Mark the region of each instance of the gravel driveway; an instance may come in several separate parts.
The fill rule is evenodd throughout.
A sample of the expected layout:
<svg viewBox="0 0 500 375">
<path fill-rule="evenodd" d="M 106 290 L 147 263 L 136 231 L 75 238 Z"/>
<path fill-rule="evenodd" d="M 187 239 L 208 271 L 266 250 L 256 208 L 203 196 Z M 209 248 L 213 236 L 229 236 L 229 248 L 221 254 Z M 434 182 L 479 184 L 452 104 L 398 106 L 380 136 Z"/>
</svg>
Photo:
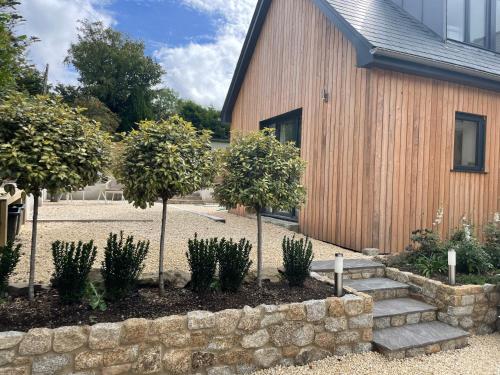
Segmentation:
<svg viewBox="0 0 500 375">
<path fill-rule="evenodd" d="M 51 249 L 51 243 L 56 240 L 73 241 L 81 240 L 86 241 L 93 239 L 98 247 L 98 258 L 94 266 L 99 267 L 103 254 L 103 248 L 109 233 L 123 230 L 126 235 L 133 235 L 137 239 L 149 239 L 151 243 L 150 253 L 146 261 L 145 272 L 156 272 L 158 267 L 159 233 L 161 214 L 161 204 L 145 210 L 137 209 L 125 202 L 108 203 L 93 201 L 77 201 L 69 202 L 63 201 L 58 203 L 46 203 L 40 208 L 37 262 L 36 271 L 36 282 L 47 284 L 53 271 Z M 175 269 L 188 270 L 185 254 L 187 247 L 187 240 L 193 237 L 196 231 L 200 237 L 223 237 L 237 239 L 247 237 L 252 243 L 256 243 L 256 224 L 255 220 L 234 215 L 221 210 L 215 206 L 172 206 L 168 210 L 166 256 L 165 269 Z M 275 268 L 281 265 L 281 242 L 284 235 L 294 235 L 290 231 L 272 224 L 264 223 L 264 266 Z M 14 274 L 11 278 L 11 282 L 26 282 L 28 278 L 31 231 L 31 223 L 27 222 L 20 236 L 24 254 Z M 361 254 L 350 251 L 319 241 L 313 241 L 313 249 L 316 259 L 333 259 L 335 252 L 343 252 L 348 257 L 362 257 Z M 186 208 L 226 218 L 226 224 L 219 223 L 187 211 Z M 44 222 L 44 220 L 88 220 L 89 222 Z M 256 266 L 256 247 L 252 254 Z M 90 222 L 96 220 L 100 222 Z"/>
</svg>

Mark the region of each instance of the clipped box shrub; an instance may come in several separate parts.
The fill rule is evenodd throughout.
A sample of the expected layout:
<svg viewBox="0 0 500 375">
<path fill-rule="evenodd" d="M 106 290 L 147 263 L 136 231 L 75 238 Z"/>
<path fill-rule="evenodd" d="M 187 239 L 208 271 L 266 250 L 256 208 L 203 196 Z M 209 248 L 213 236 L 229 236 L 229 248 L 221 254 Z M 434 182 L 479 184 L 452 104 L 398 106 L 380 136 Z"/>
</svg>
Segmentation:
<svg viewBox="0 0 500 375">
<path fill-rule="evenodd" d="M 9 277 L 14 270 L 18 262 L 19 262 L 21 245 L 14 246 L 14 245 L 11 241 L 4 246 L 0 246 L 0 299 L 2 298 L 6 291 L 7 286 Z"/>
<path fill-rule="evenodd" d="M 246 276 L 252 263 L 249 257 L 252 247 L 249 241 L 243 238 L 236 244 L 231 238 L 228 242 L 223 238 L 218 245 L 217 256 L 219 267 L 219 282 L 221 290 L 224 291 L 234 292 L 238 291 Z"/>
<path fill-rule="evenodd" d="M 302 287 L 307 277 L 309 277 L 311 265 L 313 258 L 312 244 L 308 238 L 304 239 L 296 240 L 294 236 L 291 238 L 285 236 L 282 243 L 283 255 L 283 262 L 284 270 L 283 274 L 290 286 L 297 286 Z"/>
<path fill-rule="evenodd" d="M 128 236 L 124 241 L 124 234 L 122 230 L 119 236 L 110 232 L 105 249 L 105 257 L 102 263 L 101 273 L 103 278 L 106 292 L 106 298 L 109 300 L 117 300 L 126 297 L 135 289 L 139 277 L 144 267 L 143 263 L 149 251 L 150 241 L 139 241 L 134 244 L 134 236 Z"/>
<path fill-rule="evenodd" d="M 65 304 L 80 303 L 84 295 L 89 273 L 96 258 L 97 250 L 92 241 L 84 244 L 81 240 L 76 244 L 73 242 L 65 242 L 57 241 L 52 244 L 52 252 L 55 271 L 52 276 L 52 286 L 58 291 L 61 302 Z"/>
<path fill-rule="evenodd" d="M 196 233 L 194 239 L 190 239 L 188 242 L 188 252 L 185 253 L 191 270 L 191 286 L 192 290 L 198 293 L 203 293 L 209 290 L 214 283 L 217 263 L 217 256 L 218 242 L 217 238 L 199 240 L 198 238 Z"/>
</svg>

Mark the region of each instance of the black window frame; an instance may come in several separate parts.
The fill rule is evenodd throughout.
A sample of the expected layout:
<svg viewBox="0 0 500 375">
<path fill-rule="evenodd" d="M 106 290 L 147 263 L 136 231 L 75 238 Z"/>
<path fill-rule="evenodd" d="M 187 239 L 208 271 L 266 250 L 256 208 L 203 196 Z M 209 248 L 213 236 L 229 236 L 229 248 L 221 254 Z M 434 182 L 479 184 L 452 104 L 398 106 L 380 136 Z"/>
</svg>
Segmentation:
<svg viewBox="0 0 500 375">
<path fill-rule="evenodd" d="M 456 112 L 455 116 L 453 148 L 453 167 L 452 171 L 461 172 L 468 172 L 483 173 L 485 172 L 486 138 L 486 123 L 487 119 L 486 116 L 461 112 Z M 476 122 L 478 125 L 478 129 L 476 139 L 476 155 L 477 165 L 471 166 L 455 165 L 455 156 L 456 128 L 458 120 Z"/>
<path fill-rule="evenodd" d="M 302 124 L 302 114 L 303 112 L 302 107 L 271 118 L 263 120 L 259 122 L 259 126 L 260 130 L 269 127 L 269 126 L 280 122 L 284 122 L 293 119 L 298 119 L 298 129 L 297 136 L 296 145 L 300 150 L 301 146 Z M 275 218 L 292 222 L 298 222 L 298 210 L 296 209 L 291 210 L 289 215 L 280 214 L 271 212 L 266 210 L 262 215 Z M 280 130 L 277 126 L 275 135 L 279 140 L 280 136 Z"/>
<path fill-rule="evenodd" d="M 464 22 L 464 41 L 454 39 L 448 37 L 448 21 L 446 18 L 446 38 L 456 42 L 465 44 L 497 53 L 500 53 L 500 51 L 496 51 L 496 0 L 486 0 L 485 33 L 485 47 L 470 41 L 470 2 L 475 0 L 464 0 L 464 15 L 465 19 Z M 448 6 L 448 0 L 447 2 L 447 8 Z"/>
</svg>

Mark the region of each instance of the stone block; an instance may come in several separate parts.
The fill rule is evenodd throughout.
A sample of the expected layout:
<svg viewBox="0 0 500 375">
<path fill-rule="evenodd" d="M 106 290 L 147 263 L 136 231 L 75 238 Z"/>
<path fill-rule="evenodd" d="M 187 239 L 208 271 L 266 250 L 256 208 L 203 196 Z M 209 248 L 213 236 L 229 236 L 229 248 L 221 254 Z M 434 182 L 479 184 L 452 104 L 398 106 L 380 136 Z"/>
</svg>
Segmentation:
<svg viewBox="0 0 500 375">
<path fill-rule="evenodd" d="M 391 326 L 395 327 L 399 327 L 405 325 L 406 323 L 406 316 L 404 315 L 396 315 L 391 317 Z"/>
<path fill-rule="evenodd" d="M 233 333 L 236 329 L 238 325 L 241 314 L 241 310 L 232 309 L 234 310 L 225 310 L 215 313 L 215 325 L 216 329 L 219 334 L 225 335 Z"/>
<path fill-rule="evenodd" d="M 28 331 L 28 332 L 24 337 L 19 346 L 19 354 L 24 356 L 31 355 L 37 355 L 46 353 L 51 350 L 52 342 L 52 330 L 45 328 L 36 328 Z"/>
<path fill-rule="evenodd" d="M 287 320 L 298 321 L 302 321 L 306 319 L 306 315 L 305 306 L 301 303 L 293 303 L 289 305 L 289 309 L 286 316 Z"/>
<path fill-rule="evenodd" d="M 458 306 L 460 307 L 454 306 L 449 306 L 447 310 L 447 314 L 454 316 L 462 316 L 471 315 L 475 306 L 471 305 L 469 306 Z"/>
<path fill-rule="evenodd" d="M 151 347 L 145 346 L 141 347 L 139 351 L 137 361 L 133 365 L 133 370 L 138 373 L 143 374 L 153 374 L 159 372 L 162 368 L 161 345 L 156 345 Z"/>
<path fill-rule="evenodd" d="M 369 342 L 373 341 L 373 332 L 372 328 L 367 328 L 369 329 L 363 329 L 361 332 L 361 338 L 363 341 L 367 341 Z"/>
<path fill-rule="evenodd" d="M 349 354 L 352 353 L 352 347 L 349 345 L 339 345 L 335 347 L 334 355 L 339 356 L 344 356 Z"/>
<path fill-rule="evenodd" d="M 253 359 L 253 353 L 248 350 L 231 350 L 223 352 L 217 356 L 218 360 L 218 363 L 221 363 L 229 365 L 235 365 L 248 363 L 252 363 Z"/>
<path fill-rule="evenodd" d="M 363 313 L 364 309 L 364 302 L 362 298 L 358 296 L 350 294 L 342 297 L 343 305 L 344 303 L 344 308 L 346 315 L 351 316 L 359 315 L 359 314 Z"/>
<path fill-rule="evenodd" d="M 387 328 L 391 326 L 391 317 L 381 317 L 383 318 L 378 318 L 374 319 L 374 328 L 377 329 L 382 329 Z"/>
<path fill-rule="evenodd" d="M 301 366 L 312 362 L 321 360 L 331 355 L 332 354 L 328 351 L 324 350 L 315 348 L 309 348 L 305 349 L 302 349 L 299 353 L 295 358 L 295 364 L 299 366 Z"/>
<path fill-rule="evenodd" d="M 207 329 L 215 327 L 215 314 L 207 311 L 192 311 L 187 314 L 188 324 L 188 329 L 193 330 Z"/>
<path fill-rule="evenodd" d="M 426 354 L 425 348 L 420 347 L 416 348 L 406 349 L 406 357 L 414 357 L 421 356 L 425 354 Z"/>
<path fill-rule="evenodd" d="M 214 367 L 210 369 L 207 371 L 207 375 L 233 375 L 234 373 L 232 369 L 228 366 L 217 366 L 219 367 Z"/>
<path fill-rule="evenodd" d="M 362 328 L 369 328 L 373 326 L 373 315 L 371 314 L 363 314 L 355 316 L 349 318 L 349 328 L 353 329 Z"/>
<path fill-rule="evenodd" d="M 461 304 L 462 306 L 473 305 L 475 301 L 475 296 L 473 295 L 465 295 L 461 297 Z"/>
<path fill-rule="evenodd" d="M 326 305 L 325 300 L 311 300 L 303 303 L 306 309 L 306 317 L 307 321 L 312 322 L 314 322 L 322 320 L 326 315 Z"/>
<path fill-rule="evenodd" d="M 188 346 L 191 341 L 191 336 L 189 332 L 172 332 L 168 334 L 164 334 L 159 337 L 159 340 L 164 344 L 166 348 L 170 349 L 171 348 L 178 348 Z"/>
<path fill-rule="evenodd" d="M 149 327 L 149 321 L 145 319 L 139 319 L 135 318 L 133 319 L 129 319 L 124 322 L 122 326 L 121 342 L 124 344 L 133 344 L 140 343 L 144 342 L 147 336 Z"/>
<path fill-rule="evenodd" d="M 339 298 L 329 298 L 325 301 L 327 301 L 328 308 L 328 312 L 329 316 L 334 317 L 339 317 L 344 316 L 344 306 L 342 300 Z"/>
<path fill-rule="evenodd" d="M 0 366 L 4 366 L 13 362 L 16 357 L 16 353 L 15 350 L 11 349 L 9 350 L 1 350 L 0 353 Z"/>
<path fill-rule="evenodd" d="M 410 313 L 412 314 L 407 314 L 406 319 L 406 324 L 416 324 L 420 322 L 421 317 L 421 313 Z"/>
<path fill-rule="evenodd" d="M 25 334 L 21 332 L 11 331 L 7 331 L 5 332 L 0 332 L 0 350 L 9 349 L 14 347 L 21 342 Z"/>
<path fill-rule="evenodd" d="M 264 316 L 264 317 L 261 322 L 261 327 L 264 328 L 269 326 L 272 325 L 278 324 L 283 322 L 285 318 L 285 313 L 279 312 L 277 313 L 273 313 L 269 315 Z"/>
<path fill-rule="evenodd" d="M 208 367 L 213 366 L 215 362 L 215 355 L 212 353 L 208 352 L 204 352 L 198 351 L 200 352 L 196 352 L 192 353 L 191 359 L 192 363 L 192 368 L 195 370 L 202 369 Z"/>
<path fill-rule="evenodd" d="M 58 353 L 70 352 L 79 348 L 83 346 L 87 343 L 88 339 L 88 335 L 86 331 L 83 327 L 75 326 L 71 326 L 69 327 L 64 327 L 58 328 L 53 330 L 54 337 L 53 338 L 53 350 Z"/>
<path fill-rule="evenodd" d="M 474 326 L 474 322 L 471 317 L 467 316 L 465 316 L 459 320 L 459 323 L 460 327 L 467 330 L 473 327 Z"/>
<path fill-rule="evenodd" d="M 335 346 L 335 335 L 331 333 L 327 332 L 320 332 L 315 335 L 314 344 L 322 348 L 330 350 L 334 350 Z"/>
<path fill-rule="evenodd" d="M 301 347 L 306 346 L 312 343 L 314 340 L 315 333 L 314 328 L 311 324 L 306 324 L 292 332 L 291 339 L 291 343 L 294 345 Z"/>
<path fill-rule="evenodd" d="M 356 353 L 363 353 L 370 352 L 372 349 L 372 343 L 370 342 L 361 342 L 363 343 L 358 343 L 353 346 L 353 352 Z"/>
<path fill-rule="evenodd" d="M 231 349 L 234 345 L 235 343 L 236 337 L 232 336 L 213 336 L 209 341 L 207 347 L 208 350 L 212 350 L 216 351 L 227 350 Z"/>
<path fill-rule="evenodd" d="M 151 322 L 148 335 L 153 336 L 157 336 L 165 334 L 168 334 L 172 332 L 179 332 L 187 329 L 187 316 L 174 315 L 172 316 L 164 317 L 156 319 Z"/>
<path fill-rule="evenodd" d="M 244 331 L 251 331 L 256 329 L 260 327 L 260 323 L 262 314 L 262 310 L 259 308 L 252 308 L 246 305 L 243 309 L 243 313 L 240 319 L 238 324 L 238 328 Z"/>
<path fill-rule="evenodd" d="M 84 351 L 79 353 L 75 357 L 74 362 L 75 370 L 79 371 L 81 370 L 85 370 L 89 369 L 102 367 L 103 361 L 103 356 L 102 352 L 92 351 Z"/>
<path fill-rule="evenodd" d="M 257 369 L 253 364 L 244 364 L 242 365 L 237 365 L 236 368 L 236 373 L 239 374 L 245 375 L 254 373 Z"/>
<path fill-rule="evenodd" d="M 421 321 L 423 322 L 427 322 L 436 320 L 436 312 L 434 311 L 430 311 L 428 312 L 423 312 L 421 315 Z"/>
<path fill-rule="evenodd" d="M 180 375 L 189 374 L 191 369 L 191 352 L 188 350 L 172 350 L 166 352 L 163 357 L 163 366 L 165 371 L 169 374 L 176 375 Z"/>
<path fill-rule="evenodd" d="M 132 365 L 130 364 L 123 364 L 121 365 L 112 366 L 104 368 L 103 367 L 101 374 L 104 375 L 116 375 L 129 374 L 131 370 Z"/>
<path fill-rule="evenodd" d="M 121 328 L 121 324 L 117 323 L 100 323 L 91 327 L 90 331 L 89 340 L 89 348 L 98 350 L 103 349 L 112 349 L 118 347 L 120 342 Z"/>
<path fill-rule="evenodd" d="M 348 331 L 344 331 L 337 333 L 336 338 L 336 343 L 338 344 L 355 343 L 359 341 L 360 337 L 360 335 L 358 331 L 350 330 Z"/>
<path fill-rule="evenodd" d="M 433 344 L 429 345 L 424 348 L 425 350 L 425 354 L 433 354 L 438 352 L 441 351 L 441 347 L 440 344 Z"/>
<path fill-rule="evenodd" d="M 54 374 L 59 372 L 65 368 L 70 365 L 72 359 L 70 355 L 66 354 L 47 354 L 42 356 L 38 356 L 33 359 L 32 368 L 32 375 L 40 374 L 47 375 Z"/>
<path fill-rule="evenodd" d="M 264 349 L 259 349 L 255 351 L 254 356 L 254 360 L 258 367 L 263 368 L 268 368 L 278 362 L 281 358 L 281 354 L 279 350 L 275 348 L 262 348 Z"/>
<path fill-rule="evenodd" d="M 270 338 L 269 334 L 266 329 L 262 329 L 252 334 L 243 336 L 241 343 L 241 346 L 246 349 L 253 348 L 258 348 L 264 346 L 268 342 Z"/>
<path fill-rule="evenodd" d="M 110 366 L 123 364 L 130 363 L 136 361 L 138 354 L 138 346 L 132 346 L 128 347 L 121 347 L 111 350 L 103 352 L 103 365 L 107 367 Z"/>
</svg>

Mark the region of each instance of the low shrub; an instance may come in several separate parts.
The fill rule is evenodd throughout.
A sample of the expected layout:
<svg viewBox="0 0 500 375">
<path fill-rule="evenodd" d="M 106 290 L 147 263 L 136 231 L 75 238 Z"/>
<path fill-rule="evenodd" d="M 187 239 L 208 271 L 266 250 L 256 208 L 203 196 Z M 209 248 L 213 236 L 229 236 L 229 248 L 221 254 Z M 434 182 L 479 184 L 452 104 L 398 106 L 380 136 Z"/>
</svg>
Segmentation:
<svg viewBox="0 0 500 375">
<path fill-rule="evenodd" d="M 295 240 L 295 236 L 291 238 L 285 236 L 282 243 L 283 255 L 284 276 L 290 286 L 303 286 L 304 282 L 310 273 L 310 269 L 313 258 L 312 244 L 308 238 L 299 240 Z"/>
<path fill-rule="evenodd" d="M 231 238 L 228 242 L 224 238 L 218 243 L 217 254 L 217 258 L 219 265 L 219 281 L 221 290 L 224 291 L 236 292 L 240 287 L 244 280 L 252 263 L 249 259 L 249 256 L 252 246 L 249 241 L 245 239 L 241 239 L 238 243 L 234 243 Z"/>
<path fill-rule="evenodd" d="M 430 277 L 437 274 L 445 274 L 448 268 L 447 263 L 447 258 L 444 252 L 442 253 L 436 253 L 432 255 L 428 256 L 422 255 L 416 258 L 415 262 L 415 266 L 420 274 L 426 277 Z"/>
<path fill-rule="evenodd" d="M 85 299 L 89 305 L 91 309 L 95 311 L 95 310 L 104 311 L 107 309 L 107 305 L 104 299 L 105 294 L 95 286 L 92 282 L 88 282 L 86 286 L 85 293 Z"/>
<path fill-rule="evenodd" d="M 459 274 L 456 275 L 456 279 L 457 283 L 462 284 L 482 285 L 487 283 L 492 284 L 500 284 L 500 270 L 497 270 L 497 272 L 493 274 L 485 275 L 469 274 L 471 275 Z"/>
<path fill-rule="evenodd" d="M 429 257 L 436 253 L 441 252 L 442 248 L 441 240 L 437 233 L 430 229 L 419 229 L 412 232 L 411 239 L 412 243 L 405 249 L 412 254 L 418 254 L 418 256 L 423 255 Z"/>
<path fill-rule="evenodd" d="M 478 241 L 474 237 L 469 239 L 458 242 L 451 242 L 450 246 L 451 246 L 456 250 L 457 256 L 457 273 L 474 274 L 480 274 L 487 273 L 493 269 L 493 265 L 491 263 L 491 258 Z"/>
<path fill-rule="evenodd" d="M 105 258 L 102 264 L 101 273 L 104 281 L 106 298 L 109 300 L 116 300 L 128 296 L 136 287 L 138 278 L 144 267 L 143 263 L 149 251 L 150 241 L 140 241 L 134 243 L 134 236 L 128 236 L 125 241 L 123 231 L 121 231 L 119 236 L 110 232 L 105 249 Z"/>
<path fill-rule="evenodd" d="M 491 258 L 491 262 L 496 269 L 500 268 L 500 222 L 496 220 L 487 224 L 484 229 L 484 248 L 490 257 Z"/>
<path fill-rule="evenodd" d="M 218 242 L 217 238 L 198 240 L 196 233 L 194 239 L 188 241 L 188 252 L 185 253 L 191 270 L 191 286 L 192 290 L 198 293 L 203 293 L 209 290 L 213 285 L 215 277 L 217 262 L 217 256 Z"/>
<path fill-rule="evenodd" d="M 52 252 L 55 271 L 52 276 L 52 286 L 58 291 L 61 302 L 65 304 L 80 303 L 84 295 L 89 273 L 96 258 L 97 250 L 92 241 L 84 244 L 81 240 L 76 245 L 74 241 L 70 243 L 57 241 L 52 244 Z"/>
<path fill-rule="evenodd" d="M 4 246 L 0 246 L 0 300 L 6 292 L 9 276 L 11 275 L 19 261 L 20 257 L 20 253 L 21 245 L 14 246 L 14 245 L 11 241 Z"/>
</svg>

